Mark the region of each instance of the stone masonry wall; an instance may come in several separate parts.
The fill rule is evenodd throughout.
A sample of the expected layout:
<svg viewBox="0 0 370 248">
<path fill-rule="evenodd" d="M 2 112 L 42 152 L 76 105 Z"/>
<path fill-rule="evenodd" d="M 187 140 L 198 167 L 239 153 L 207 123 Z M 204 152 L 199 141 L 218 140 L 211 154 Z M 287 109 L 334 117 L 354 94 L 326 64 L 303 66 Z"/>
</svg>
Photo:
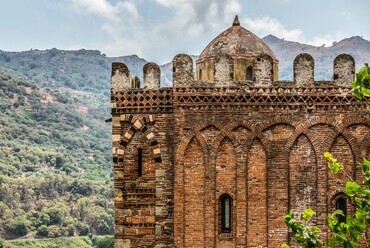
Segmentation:
<svg viewBox="0 0 370 248">
<path fill-rule="evenodd" d="M 352 82 L 355 78 L 355 62 L 352 56 L 345 54 L 341 54 L 336 57 L 334 61 L 334 71 L 333 80 L 339 84 L 344 85 L 348 83 L 348 82 Z"/>
<path fill-rule="evenodd" d="M 314 60 L 312 56 L 308 54 L 304 53 L 297 56 L 294 61 L 293 65 L 294 69 L 294 82 L 298 85 L 303 85 L 308 84 L 314 82 Z"/>
</svg>

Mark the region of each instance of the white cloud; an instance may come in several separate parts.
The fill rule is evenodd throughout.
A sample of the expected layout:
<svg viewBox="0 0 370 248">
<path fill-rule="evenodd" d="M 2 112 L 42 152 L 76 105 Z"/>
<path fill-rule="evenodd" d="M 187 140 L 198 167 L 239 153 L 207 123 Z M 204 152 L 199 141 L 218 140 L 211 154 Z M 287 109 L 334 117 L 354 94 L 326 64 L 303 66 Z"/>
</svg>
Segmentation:
<svg viewBox="0 0 370 248">
<path fill-rule="evenodd" d="M 125 0 L 118 0 L 113 4 L 107 0 L 70 0 L 73 4 L 73 8 L 78 11 L 84 13 L 98 16 L 104 18 L 101 26 L 102 30 L 106 33 L 110 41 L 98 48 L 109 54 L 136 54 L 145 58 L 150 59 L 161 60 L 160 63 L 167 62 L 170 58 L 166 56 L 174 56 L 180 52 L 187 52 L 192 54 L 200 52 L 202 41 L 206 35 L 211 37 L 220 32 L 232 23 L 233 16 L 241 11 L 241 6 L 238 0 L 156 0 L 151 3 L 146 3 L 141 1 Z M 169 15 L 162 19 L 160 23 L 155 24 L 158 16 L 151 16 L 151 13 L 141 13 L 139 8 L 140 4 L 155 4 L 164 8 Z"/>
<path fill-rule="evenodd" d="M 124 10 L 128 12 L 129 16 L 135 18 L 135 20 L 137 20 L 141 18 L 142 16 L 139 12 L 137 8 L 133 3 L 126 1 L 124 2 L 118 2 L 117 6 L 119 9 L 123 8 Z"/>
<path fill-rule="evenodd" d="M 302 30 L 298 28 L 289 30 L 276 19 L 268 16 L 257 18 L 252 18 L 246 17 L 242 19 L 242 24 L 248 29 L 257 35 L 261 37 L 271 34 L 283 39 L 294 41 L 304 41 Z"/>
<path fill-rule="evenodd" d="M 104 18 L 111 19 L 116 19 L 119 11 L 116 7 L 111 4 L 106 0 L 71 0 L 72 4 L 72 5 L 75 9 L 76 10 L 81 11 L 85 11 L 89 13 L 96 14 Z"/>
<path fill-rule="evenodd" d="M 141 13 L 140 4 L 149 4 L 141 1 L 125 0 L 118 0 L 113 4 L 107 0 L 67 0 L 72 2 L 74 9 L 80 12 L 101 17 L 102 21 L 101 28 L 106 34 L 109 41 L 99 47 L 104 53 L 125 55 L 134 54 L 159 63 L 167 62 L 178 53 L 183 52 L 191 54 L 199 54 L 211 39 L 231 25 L 234 15 L 240 13 L 242 8 L 239 0 L 156 0 L 150 3 L 163 8 L 167 16 L 158 19 L 150 13 Z M 302 42 L 306 42 L 301 29 L 297 28 L 290 29 L 286 27 L 276 19 L 268 16 L 253 18 L 246 16 L 240 15 L 241 25 L 247 28 L 260 37 L 271 34 L 287 40 Z M 339 36 L 330 34 L 316 37 L 309 43 L 315 45 L 330 44 Z"/>
<path fill-rule="evenodd" d="M 343 33 L 339 32 L 333 34 L 331 33 L 316 36 L 311 40 L 306 43 L 315 46 L 320 46 L 325 45 L 326 47 L 331 46 L 332 46 L 333 42 L 337 42 L 345 38 L 346 37 Z"/>
</svg>

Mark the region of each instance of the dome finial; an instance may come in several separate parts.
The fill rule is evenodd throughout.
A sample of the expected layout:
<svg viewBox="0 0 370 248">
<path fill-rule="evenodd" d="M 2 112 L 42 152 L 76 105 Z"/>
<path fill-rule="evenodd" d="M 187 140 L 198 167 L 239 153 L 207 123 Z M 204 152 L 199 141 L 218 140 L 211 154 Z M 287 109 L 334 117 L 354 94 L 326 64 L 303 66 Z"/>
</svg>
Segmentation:
<svg viewBox="0 0 370 248">
<path fill-rule="evenodd" d="M 238 15 L 236 15 L 234 21 L 233 22 L 233 26 L 240 26 L 240 21 L 239 23 Z"/>
</svg>

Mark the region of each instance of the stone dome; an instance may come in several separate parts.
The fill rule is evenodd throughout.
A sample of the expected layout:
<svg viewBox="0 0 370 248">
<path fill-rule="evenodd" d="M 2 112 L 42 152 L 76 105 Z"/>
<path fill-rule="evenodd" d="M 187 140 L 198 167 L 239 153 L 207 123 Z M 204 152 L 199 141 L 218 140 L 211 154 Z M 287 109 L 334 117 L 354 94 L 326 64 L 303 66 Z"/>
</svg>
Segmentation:
<svg viewBox="0 0 370 248">
<path fill-rule="evenodd" d="M 273 60 L 277 60 L 275 54 L 265 42 L 254 34 L 241 26 L 237 16 L 236 16 L 232 26 L 228 29 L 223 32 L 210 42 L 207 46 L 202 52 L 197 61 L 197 63 L 202 62 L 207 59 L 212 59 L 223 56 L 229 56 L 233 59 L 249 59 L 265 54 L 269 55 Z"/>
</svg>

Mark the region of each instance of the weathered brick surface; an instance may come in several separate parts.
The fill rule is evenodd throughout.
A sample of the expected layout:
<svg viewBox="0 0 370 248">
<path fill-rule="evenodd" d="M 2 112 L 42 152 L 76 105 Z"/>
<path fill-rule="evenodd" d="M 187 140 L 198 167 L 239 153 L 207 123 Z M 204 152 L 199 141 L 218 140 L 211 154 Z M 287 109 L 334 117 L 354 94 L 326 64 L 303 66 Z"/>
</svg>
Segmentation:
<svg viewBox="0 0 370 248">
<path fill-rule="evenodd" d="M 256 139 L 252 143 L 248 155 L 248 189 L 246 193 L 248 194 L 248 216 L 247 235 L 248 247 L 267 247 L 267 232 L 268 228 L 267 223 L 267 176 L 266 153 L 260 141 Z"/>
<path fill-rule="evenodd" d="M 190 56 L 182 54 L 175 57 L 173 61 L 174 86 L 170 88 L 159 88 L 159 72 L 154 65 L 145 67 L 144 88 L 139 88 L 137 81 L 126 81 L 131 77 L 127 67 L 121 64 L 113 64 L 111 97 L 112 115 L 112 153 L 114 168 L 115 208 L 115 245 L 119 247 L 278 247 L 285 241 L 295 246 L 283 221 L 283 216 L 290 210 L 302 210 L 310 206 L 316 210 L 317 216 L 314 220 L 327 234 L 326 215 L 335 209 L 336 200 L 344 196 L 342 191 L 346 178 L 342 173 L 335 177 L 329 173 L 323 153 L 329 151 L 346 166 L 345 170 L 360 183 L 362 179 L 359 164 L 363 156 L 370 155 L 370 122 L 367 117 L 366 102 L 354 99 L 349 81 L 352 77 L 352 67 L 347 56 L 340 57 L 334 62 L 339 80 L 314 82 L 314 61 L 309 54 L 298 55 L 294 63 L 294 81 L 271 81 L 277 72 L 277 61 L 268 58 L 258 61 L 262 54 L 246 57 L 236 56 L 232 62 L 228 56 L 221 58 L 207 57 L 199 62 L 197 70 L 206 69 L 202 77 L 193 75 L 193 64 Z M 231 233 L 223 233 L 221 226 L 221 199 L 223 195 L 231 196 Z M 253 65 L 253 74 L 258 80 L 243 81 L 245 68 Z M 138 171 L 138 148 L 142 149 L 142 176 Z M 352 203 L 347 201 L 348 212 L 353 211 Z M 197 81 L 193 78 L 206 79 L 211 81 Z M 231 81 L 238 77 L 241 81 Z"/>
<path fill-rule="evenodd" d="M 216 173 L 215 181 L 216 189 L 216 201 L 219 202 L 222 195 L 226 194 L 230 196 L 234 201 L 236 198 L 237 178 L 236 163 L 236 152 L 232 143 L 229 138 L 224 138 L 218 148 L 215 167 Z M 220 238 L 216 238 L 216 247 L 234 247 L 236 243 L 235 241 L 236 237 L 231 232 L 231 235 L 227 234 L 228 237 Z M 218 237 L 222 236 L 221 225 L 221 215 L 220 204 L 217 204 L 216 215 L 218 216 L 215 235 Z M 231 213 L 232 223 L 231 230 L 236 230 L 236 223 L 238 222 L 236 218 L 235 207 Z"/>
<path fill-rule="evenodd" d="M 345 178 L 340 175 L 335 178 L 329 175 L 322 153 L 329 150 L 344 163 L 349 173 L 359 173 L 355 165 L 364 154 L 368 153 L 369 137 L 363 137 L 369 132 L 369 122 L 366 117 L 365 103 L 357 102 L 357 111 L 345 102 L 352 100 L 350 89 L 346 88 L 336 91 L 329 86 L 321 88 L 311 106 L 300 104 L 300 99 L 310 96 L 314 88 L 302 88 L 270 86 L 269 94 L 264 91 L 256 95 L 254 88 L 245 87 L 244 95 L 248 101 L 239 101 L 243 95 L 239 94 L 232 102 L 228 95 L 236 89 L 229 86 L 228 90 L 215 86 L 204 89 L 189 86 L 173 88 L 172 110 L 164 109 L 154 110 L 152 115 L 141 113 L 121 113 L 125 110 L 117 107 L 117 114 L 113 114 L 113 148 L 116 196 L 116 239 L 129 241 L 130 247 L 152 247 L 156 245 L 184 247 L 278 247 L 281 242 L 289 242 L 288 230 L 283 223 L 282 216 L 290 209 L 300 210 L 310 206 L 318 212 L 317 223 L 325 229 L 325 215 L 332 210 L 344 184 Z M 221 233 L 220 206 L 219 198 L 223 193 L 232 196 L 232 233 Z M 137 148 L 143 148 L 143 176 L 139 177 L 137 173 Z M 260 99 L 274 99 L 280 104 L 267 106 Z M 225 102 L 216 106 L 212 101 L 206 100 L 205 95 Z M 291 91 L 296 92 L 296 103 L 288 96 Z M 333 100 L 328 104 L 324 104 L 328 96 Z M 343 93 L 343 89 L 348 89 L 347 93 Z M 237 100 L 239 105 L 233 105 Z"/>
</svg>

